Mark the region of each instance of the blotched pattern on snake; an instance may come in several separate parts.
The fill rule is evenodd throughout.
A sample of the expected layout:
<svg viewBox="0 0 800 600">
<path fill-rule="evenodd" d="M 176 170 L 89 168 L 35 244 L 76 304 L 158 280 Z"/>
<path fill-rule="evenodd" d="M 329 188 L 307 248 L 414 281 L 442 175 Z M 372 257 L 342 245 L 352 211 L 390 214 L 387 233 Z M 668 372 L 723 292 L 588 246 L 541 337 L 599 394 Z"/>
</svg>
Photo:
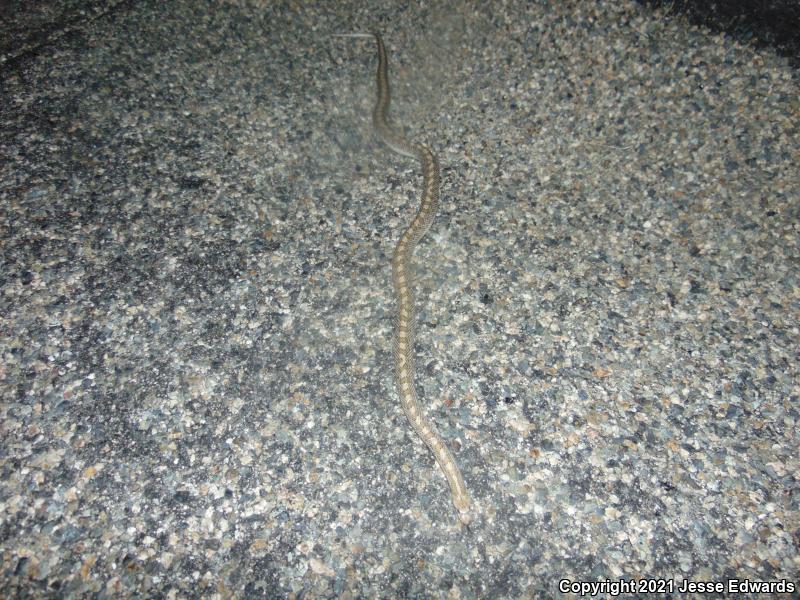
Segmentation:
<svg viewBox="0 0 800 600">
<path fill-rule="evenodd" d="M 460 521 L 465 525 L 471 521 L 471 502 L 460 471 L 452 455 L 435 428 L 422 411 L 413 382 L 415 325 L 414 298 L 411 286 L 411 259 L 415 246 L 426 234 L 435 215 L 439 199 L 440 175 L 438 160 L 431 150 L 422 144 L 408 140 L 389 125 L 388 116 L 390 101 L 387 53 L 380 34 L 353 33 L 349 34 L 337 34 L 337 37 L 375 37 L 378 52 L 377 83 L 377 100 L 372 114 L 374 127 L 382 141 L 396 153 L 416 159 L 421 163 L 423 175 L 423 189 L 418 212 L 395 246 L 392 262 L 393 281 L 397 304 L 397 316 L 395 346 L 395 372 L 397 388 L 405 414 L 416 433 L 430 449 L 449 484 L 453 503 L 458 511 Z"/>
</svg>

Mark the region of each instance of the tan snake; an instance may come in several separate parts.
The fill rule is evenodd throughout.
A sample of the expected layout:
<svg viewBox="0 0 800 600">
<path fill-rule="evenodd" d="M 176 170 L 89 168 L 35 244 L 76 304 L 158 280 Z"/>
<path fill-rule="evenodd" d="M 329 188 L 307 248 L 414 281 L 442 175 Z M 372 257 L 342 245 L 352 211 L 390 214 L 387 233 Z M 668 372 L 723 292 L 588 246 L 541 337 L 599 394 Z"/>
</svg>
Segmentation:
<svg viewBox="0 0 800 600">
<path fill-rule="evenodd" d="M 466 525 L 471 521 L 471 502 L 460 471 L 451 453 L 434 426 L 425 415 L 419 402 L 413 380 L 415 358 L 414 353 L 415 323 L 413 291 L 410 286 L 411 280 L 411 259 L 415 246 L 425 235 L 433 221 L 439 200 L 440 172 L 437 158 L 430 149 L 420 143 L 409 141 L 388 124 L 388 113 L 390 102 L 387 53 L 380 34 L 353 33 L 349 34 L 333 34 L 337 37 L 375 37 L 378 52 L 377 83 L 377 99 L 372 113 L 373 125 L 383 142 L 396 153 L 416 159 L 421 163 L 423 175 L 423 188 L 418 212 L 395 246 L 392 262 L 393 281 L 397 304 L 397 314 L 395 344 L 395 375 L 397 388 L 405 414 L 414 430 L 431 451 L 449 484 L 453 503 L 459 514 L 460 521 Z"/>
</svg>

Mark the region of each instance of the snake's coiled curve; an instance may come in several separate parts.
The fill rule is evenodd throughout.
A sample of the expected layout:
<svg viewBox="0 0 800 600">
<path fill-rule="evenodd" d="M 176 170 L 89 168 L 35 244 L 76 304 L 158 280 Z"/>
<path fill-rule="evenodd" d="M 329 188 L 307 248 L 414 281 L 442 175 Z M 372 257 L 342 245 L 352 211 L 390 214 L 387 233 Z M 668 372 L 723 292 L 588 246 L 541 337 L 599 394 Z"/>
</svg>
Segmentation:
<svg viewBox="0 0 800 600">
<path fill-rule="evenodd" d="M 440 174 L 438 160 L 431 150 L 422 144 L 410 141 L 391 127 L 388 122 L 390 99 L 387 51 L 379 33 L 373 33 L 378 49 L 377 86 L 377 100 L 372 114 L 374 127 L 382 141 L 396 153 L 418 160 L 422 166 L 423 178 L 423 189 L 418 212 L 395 246 L 392 261 L 393 284 L 397 302 L 397 317 L 395 343 L 395 372 L 397 388 L 405 414 L 414 430 L 431 451 L 449 484 L 453 503 L 463 524 L 471 522 L 471 502 L 460 471 L 451 453 L 434 426 L 425 415 L 418 400 L 413 380 L 415 360 L 414 353 L 415 325 L 414 298 L 411 286 L 411 260 L 415 246 L 426 234 L 436 213 L 439 198 Z M 345 37 L 371 37 L 367 34 L 344 34 Z"/>
</svg>

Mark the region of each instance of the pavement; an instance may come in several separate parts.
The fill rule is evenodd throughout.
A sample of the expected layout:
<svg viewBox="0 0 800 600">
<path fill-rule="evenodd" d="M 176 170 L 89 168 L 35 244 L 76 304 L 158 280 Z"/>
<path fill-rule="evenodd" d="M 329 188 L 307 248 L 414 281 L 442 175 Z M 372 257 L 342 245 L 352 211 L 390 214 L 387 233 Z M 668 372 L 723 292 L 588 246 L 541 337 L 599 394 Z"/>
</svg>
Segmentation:
<svg viewBox="0 0 800 600">
<path fill-rule="evenodd" d="M 800 345 L 800 97 L 794 60 L 781 49 L 708 29 L 679 14 L 630 2 L 494 3 L 129 2 L 10 3 L 0 23 L 0 357 L 0 595 L 4 598 L 401 598 L 706 597 L 707 590 L 744 598 L 796 596 L 800 569 L 800 391 L 797 350 Z M 458 462 L 476 508 L 470 528 L 460 527 L 444 477 L 405 419 L 393 383 L 391 252 L 417 206 L 421 181 L 418 165 L 385 149 L 372 131 L 376 55 L 370 39 L 329 38 L 330 32 L 382 30 L 389 51 L 393 121 L 408 134 L 430 146 L 442 164 L 442 199 L 436 220 L 414 255 L 418 332 L 416 384 L 422 403 Z"/>
</svg>

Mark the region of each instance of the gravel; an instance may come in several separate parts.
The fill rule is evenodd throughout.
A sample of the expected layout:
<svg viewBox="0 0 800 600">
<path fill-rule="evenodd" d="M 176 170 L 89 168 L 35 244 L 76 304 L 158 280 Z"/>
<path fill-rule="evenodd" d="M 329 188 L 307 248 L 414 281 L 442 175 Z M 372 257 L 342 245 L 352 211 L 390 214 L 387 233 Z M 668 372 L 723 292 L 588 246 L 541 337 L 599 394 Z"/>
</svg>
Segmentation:
<svg viewBox="0 0 800 600">
<path fill-rule="evenodd" d="M 8 16 L 1 26 L 16 37 L 2 49 L 0 104 L 0 357 L 0 595 L 7 597 L 317 598 L 326 597 L 547 598 L 580 591 L 573 581 L 619 586 L 641 580 L 659 597 L 690 582 L 760 581 L 789 597 L 800 572 L 799 440 L 800 202 L 798 77 L 787 58 L 629 2 L 368 3 L 178 2 L 52 4 L 64 26 L 24 25 L 27 15 Z M 383 148 L 370 130 L 376 52 L 369 40 L 328 38 L 329 32 L 382 30 L 389 48 L 394 121 L 435 150 L 443 166 L 441 212 L 415 254 L 419 316 L 417 387 L 429 414 L 452 449 L 481 513 L 468 530 L 459 528 L 445 481 L 405 420 L 392 384 L 391 250 L 419 200 L 419 168 Z"/>
</svg>

